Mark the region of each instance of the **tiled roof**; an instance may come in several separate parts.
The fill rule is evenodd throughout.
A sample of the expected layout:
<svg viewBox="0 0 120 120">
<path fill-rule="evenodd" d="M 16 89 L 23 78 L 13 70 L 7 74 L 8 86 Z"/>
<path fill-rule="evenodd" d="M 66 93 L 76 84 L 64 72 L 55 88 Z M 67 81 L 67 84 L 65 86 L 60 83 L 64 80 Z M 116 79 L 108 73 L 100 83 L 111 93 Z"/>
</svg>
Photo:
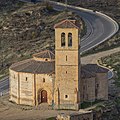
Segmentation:
<svg viewBox="0 0 120 120">
<path fill-rule="evenodd" d="M 44 51 L 43 51 L 39 53 L 33 55 L 33 57 L 40 58 L 44 58 L 42 59 L 48 58 L 46 59 L 54 60 L 55 58 L 55 57 L 54 53 L 48 50 Z"/>
<path fill-rule="evenodd" d="M 10 67 L 10 69 L 15 71 L 18 72 L 32 73 L 37 74 L 49 74 L 54 72 L 55 70 L 55 62 L 53 61 L 46 62 L 44 61 L 37 61 L 33 59 L 27 59 L 29 60 L 25 60 L 14 64 Z"/>
<path fill-rule="evenodd" d="M 79 29 L 80 27 L 79 21 L 78 23 L 77 20 L 71 20 L 67 19 L 65 20 L 64 20 L 56 24 L 55 24 L 54 28 L 75 28 Z"/>
<path fill-rule="evenodd" d="M 51 74 L 51 73 L 55 74 L 55 61 L 37 61 L 32 58 L 33 59 L 28 59 L 14 64 L 12 65 L 11 65 L 10 69 L 15 71 L 18 72 L 32 73 L 35 74 Z M 108 70 L 99 66 L 95 64 L 88 64 L 86 65 L 82 65 L 81 73 L 81 77 L 84 78 L 88 78 L 95 77 L 96 75 L 96 73 L 104 73 L 108 72 Z"/>
<path fill-rule="evenodd" d="M 107 73 L 108 71 L 108 69 L 101 67 L 96 64 L 88 64 L 81 66 L 84 67 L 82 68 L 90 72 L 95 73 Z"/>
<path fill-rule="evenodd" d="M 95 73 L 90 72 L 85 69 L 82 67 L 81 72 L 81 76 L 83 79 L 88 78 L 95 77 L 96 76 Z"/>
</svg>

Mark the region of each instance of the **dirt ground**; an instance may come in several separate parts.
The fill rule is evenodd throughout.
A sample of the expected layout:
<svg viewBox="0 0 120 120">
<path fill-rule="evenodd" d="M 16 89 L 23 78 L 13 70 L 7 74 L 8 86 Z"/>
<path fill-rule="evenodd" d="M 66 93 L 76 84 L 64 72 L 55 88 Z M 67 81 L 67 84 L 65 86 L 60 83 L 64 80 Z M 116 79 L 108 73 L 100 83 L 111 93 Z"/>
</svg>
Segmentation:
<svg viewBox="0 0 120 120">
<path fill-rule="evenodd" d="M 57 114 L 64 113 L 72 113 L 76 111 L 65 111 L 61 110 L 57 111 L 58 110 L 54 110 L 48 109 L 50 108 L 46 105 L 44 105 L 37 107 L 26 106 L 20 105 L 16 105 L 15 103 L 9 102 L 9 96 L 8 95 L 0 97 L 0 120 L 45 120 L 47 118 L 57 116 Z M 91 55 L 87 56 L 82 58 L 81 60 L 83 64 L 92 63 L 96 63 L 96 60 L 99 59 L 99 58 L 110 54 L 113 53 L 120 51 L 120 47 L 118 48 L 117 48 L 110 50 L 106 51 Z"/>
<path fill-rule="evenodd" d="M 47 106 L 45 105 L 42 106 L 42 109 L 39 109 L 39 107 L 34 107 L 21 105 L 17 105 L 14 103 L 8 101 L 9 97 L 8 95 L 1 97 L 0 100 L 0 120 L 46 120 L 46 118 L 48 118 L 56 116 L 61 113 L 69 113 L 67 114 L 72 113 L 76 111 L 70 111 L 58 110 L 60 111 L 54 110 L 49 110 Z"/>
</svg>

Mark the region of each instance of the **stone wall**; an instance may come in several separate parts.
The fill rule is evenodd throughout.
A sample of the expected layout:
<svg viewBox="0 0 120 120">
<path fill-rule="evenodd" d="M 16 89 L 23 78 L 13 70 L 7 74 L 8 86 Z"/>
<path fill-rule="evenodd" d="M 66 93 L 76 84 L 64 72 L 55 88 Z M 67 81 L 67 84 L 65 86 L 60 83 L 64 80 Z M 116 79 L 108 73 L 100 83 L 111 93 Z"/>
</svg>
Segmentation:
<svg viewBox="0 0 120 120">
<path fill-rule="evenodd" d="M 38 95 L 40 95 L 42 90 L 46 90 L 47 92 L 47 100 L 48 104 L 52 105 L 52 101 L 54 97 L 53 93 L 54 83 L 54 76 L 55 78 L 54 74 L 49 75 L 45 74 L 37 74 L 25 73 L 19 72 L 19 73 L 12 70 L 10 70 L 10 100 L 17 103 L 18 104 L 32 105 L 32 106 L 40 104 L 38 102 Z M 42 80 L 44 79 L 45 81 Z"/>
<path fill-rule="evenodd" d="M 78 112 L 71 114 L 66 115 L 68 114 L 61 114 L 57 116 L 57 120 L 93 120 L 93 113 L 90 111 L 86 112 Z"/>
<path fill-rule="evenodd" d="M 28 73 L 19 73 L 19 78 L 20 92 L 20 104 L 33 105 L 35 105 L 34 100 L 34 74 Z"/>
<path fill-rule="evenodd" d="M 79 48 L 80 42 L 78 37 L 79 33 L 79 30 L 76 28 L 56 28 L 55 31 L 55 44 L 56 48 L 55 53 L 55 76 L 56 74 L 55 83 L 55 89 L 56 87 L 55 96 L 55 105 L 59 107 L 57 108 L 64 109 L 77 109 L 79 108 L 80 98 L 80 82 L 79 84 L 80 78 L 80 57 Z M 68 47 L 68 34 L 71 33 L 72 33 L 72 46 L 70 47 Z M 61 34 L 64 33 L 65 33 L 65 45 L 63 48 L 61 45 Z"/>
<path fill-rule="evenodd" d="M 53 92 L 54 88 L 53 90 L 54 82 L 54 75 L 40 74 L 36 74 L 36 100 L 37 106 L 39 104 L 38 101 L 38 97 L 39 93 L 43 90 L 47 91 L 47 100 L 49 101 L 47 101 L 50 106 L 52 104 L 53 96 Z"/>
<path fill-rule="evenodd" d="M 9 77 L 10 75 L 9 80 L 10 78 L 10 101 L 14 101 L 14 102 L 18 103 L 18 73 L 14 71 L 10 70 L 9 75 L 10 73 Z"/>
<path fill-rule="evenodd" d="M 96 76 L 96 83 L 97 95 L 97 99 L 106 100 L 108 100 L 108 82 L 107 73 L 97 73 Z"/>
<path fill-rule="evenodd" d="M 73 43 L 72 48 L 73 49 L 77 49 L 78 50 L 79 49 L 80 41 L 78 36 L 79 34 L 79 30 L 75 28 L 63 28 L 65 29 L 60 28 L 56 28 L 55 31 L 55 46 L 58 51 L 60 49 L 61 51 L 61 33 L 64 32 L 66 36 L 65 38 L 66 42 L 66 47 L 65 48 L 70 50 L 70 48 L 68 48 L 68 33 L 70 33 L 71 31 L 72 35 L 72 39 L 75 40 L 71 43 Z"/>
<path fill-rule="evenodd" d="M 94 101 L 95 99 L 95 77 L 91 77 L 91 78 L 82 79 L 82 81 L 80 85 L 81 89 L 80 93 L 81 95 L 81 102 L 86 101 Z"/>
</svg>

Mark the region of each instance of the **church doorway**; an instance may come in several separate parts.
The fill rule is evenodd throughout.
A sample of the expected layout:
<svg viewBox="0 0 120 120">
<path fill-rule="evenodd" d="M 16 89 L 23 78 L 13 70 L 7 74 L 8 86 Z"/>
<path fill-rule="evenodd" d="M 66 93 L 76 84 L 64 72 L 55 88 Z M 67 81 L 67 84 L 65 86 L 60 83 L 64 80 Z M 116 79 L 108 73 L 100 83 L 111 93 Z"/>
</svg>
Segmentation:
<svg viewBox="0 0 120 120">
<path fill-rule="evenodd" d="M 41 103 L 46 103 L 47 101 L 47 91 L 43 90 L 41 92 Z"/>
</svg>

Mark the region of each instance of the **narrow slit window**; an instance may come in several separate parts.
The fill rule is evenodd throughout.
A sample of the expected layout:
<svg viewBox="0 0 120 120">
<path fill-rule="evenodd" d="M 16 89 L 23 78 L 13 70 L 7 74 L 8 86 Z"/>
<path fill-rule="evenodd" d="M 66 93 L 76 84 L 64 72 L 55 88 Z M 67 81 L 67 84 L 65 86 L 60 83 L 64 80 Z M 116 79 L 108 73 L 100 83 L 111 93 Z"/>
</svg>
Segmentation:
<svg viewBox="0 0 120 120">
<path fill-rule="evenodd" d="M 26 78 L 26 82 L 28 80 L 27 76 Z"/>
<path fill-rule="evenodd" d="M 43 83 L 45 83 L 45 78 L 43 78 Z"/>
<path fill-rule="evenodd" d="M 66 56 L 66 62 L 67 60 L 67 54 Z"/>
<path fill-rule="evenodd" d="M 65 45 L 65 33 L 62 33 L 61 36 L 61 47 L 64 47 Z"/>
<path fill-rule="evenodd" d="M 69 33 L 68 36 L 68 47 L 72 47 L 72 33 Z"/>
</svg>

